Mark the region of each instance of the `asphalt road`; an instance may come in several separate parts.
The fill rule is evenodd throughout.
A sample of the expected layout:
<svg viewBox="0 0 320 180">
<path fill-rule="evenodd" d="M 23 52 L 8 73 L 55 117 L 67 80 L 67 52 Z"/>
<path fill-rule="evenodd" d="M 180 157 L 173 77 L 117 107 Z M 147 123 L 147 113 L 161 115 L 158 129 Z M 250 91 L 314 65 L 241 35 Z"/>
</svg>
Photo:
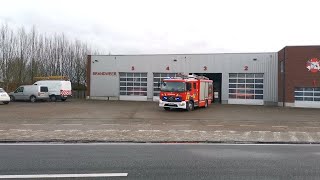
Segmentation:
<svg viewBox="0 0 320 180">
<path fill-rule="evenodd" d="M 320 175 L 320 145 L 235 145 L 213 144 L 69 144 L 65 145 L 45 144 L 0 144 L 0 176 L 5 175 L 65 174 L 111 173 L 128 173 L 126 177 L 108 177 L 111 179 L 247 179 L 319 179 Z M 82 178 L 78 177 L 77 179 L 106 179 L 106 177 L 100 178 Z"/>
</svg>

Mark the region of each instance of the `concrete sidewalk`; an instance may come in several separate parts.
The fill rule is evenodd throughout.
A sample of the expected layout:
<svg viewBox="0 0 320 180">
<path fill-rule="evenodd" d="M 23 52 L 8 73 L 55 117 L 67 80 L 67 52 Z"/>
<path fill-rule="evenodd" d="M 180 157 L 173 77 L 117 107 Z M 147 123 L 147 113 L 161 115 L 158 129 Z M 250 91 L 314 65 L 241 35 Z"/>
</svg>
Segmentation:
<svg viewBox="0 0 320 180">
<path fill-rule="evenodd" d="M 192 112 L 178 111 L 173 111 L 167 112 L 159 108 L 155 102 L 130 102 L 116 101 L 112 102 L 92 101 L 72 101 L 65 103 L 37 103 L 33 104 L 21 102 L 13 103 L 8 106 L 0 106 L 0 141 L 5 142 L 28 141 L 36 141 L 87 142 L 91 141 L 112 142 L 212 142 L 239 142 L 268 143 L 272 142 L 279 143 L 320 143 L 320 125 L 318 109 L 307 109 L 272 107 L 256 106 L 222 105 L 213 105 L 206 109 L 198 109 Z"/>
</svg>

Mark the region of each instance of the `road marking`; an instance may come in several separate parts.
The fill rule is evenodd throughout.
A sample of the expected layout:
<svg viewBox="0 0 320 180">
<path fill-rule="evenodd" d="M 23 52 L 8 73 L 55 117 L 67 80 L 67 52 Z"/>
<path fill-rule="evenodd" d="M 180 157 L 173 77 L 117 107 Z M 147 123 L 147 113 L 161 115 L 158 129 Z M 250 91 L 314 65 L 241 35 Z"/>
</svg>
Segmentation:
<svg viewBox="0 0 320 180">
<path fill-rule="evenodd" d="M 31 125 L 29 126 L 36 125 L 44 125 L 42 124 L 20 124 L 26 126 L 27 126 Z"/>
<path fill-rule="evenodd" d="M 109 126 L 116 125 L 114 126 L 119 125 L 121 124 L 100 124 L 103 125 Z"/>
<path fill-rule="evenodd" d="M 17 131 L 22 132 L 29 131 L 33 131 L 30 129 L 8 129 L 11 131 Z"/>
<path fill-rule="evenodd" d="M 296 132 L 289 132 L 291 142 L 292 141 L 299 141 L 297 137 L 296 136 Z"/>
<path fill-rule="evenodd" d="M 61 132 L 66 130 L 53 130 L 56 132 Z"/>
<path fill-rule="evenodd" d="M 207 126 L 220 127 L 224 125 L 222 125 L 207 125 Z"/>
<path fill-rule="evenodd" d="M 179 125 L 170 125 L 173 126 L 191 126 L 187 124 L 181 124 Z"/>
<path fill-rule="evenodd" d="M 306 126 L 305 128 L 320 128 L 318 127 L 310 127 Z"/>
<path fill-rule="evenodd" d="M 221 133 L 223 131 L 213 131 L 216 133 Z"/>
<path fill-rule="evenodd" d="M 266 132 L 264 131 L 259 131 L 259 136 L 258 141 L 261 141 L 259 142 L 264 141 L 266 134 Z"/>
<path fill-rule="evenodd" d="M 281 132 L 273 132 L 273 136 L 276 141 L 280 141 L 281 138 L 280 133 Z"/>
<path fill-rule="evenodd" d="M 1 131 L 8 131 L 6 130 L 0 130 Z"/>
<path fill-rule="evenodd" d="M 244 139 L 247 140 L 251 134 L 251 131 L 247 131 L 249 132 L 245 132 L 243 136 Z"/>
<path fill-rule="evenodd" d="M 151 124 L 137 124 L 137 126 L 151 126 Z"/>
<path fill-rule="evenodd" d="M 306 132 L 302 132 L 302 133 L 307 139 L 307 141 L 312 142 L 315 140 L 310 136 L 310 134 Z"/>
<path fill-rule="evenodd" d="M 271 126 L 274 128 L 287 128 L 289 126 Z"/>
<path fill-rule="evenodd" d="M 64 125 L 84 125 L 82 124 L 61 124 Z"/>
<path fill-rule="evenodd" d="M 255 127 L 257 125 L 239 125 L 242 127 Z"/>
<path fill-rule="evenodd" d="M 36 178 L 77 178 L 94 177 L 124 177 L 128 176 L 128 173 L 94 173 L 90 174 L 44 174 L 26 175 L 0 175 L 0 179 L 19 179 Z"/>
<path fill-rule="evenodd" d="M 137 130 L 140 132 L 161 132 L 161 130 Z"/>
<path fill-rule="evenodd" d="M 189 133 L 190 132 L 196 132 L 198 130 L 178 130 L 180 131 Z"/>
</svg>

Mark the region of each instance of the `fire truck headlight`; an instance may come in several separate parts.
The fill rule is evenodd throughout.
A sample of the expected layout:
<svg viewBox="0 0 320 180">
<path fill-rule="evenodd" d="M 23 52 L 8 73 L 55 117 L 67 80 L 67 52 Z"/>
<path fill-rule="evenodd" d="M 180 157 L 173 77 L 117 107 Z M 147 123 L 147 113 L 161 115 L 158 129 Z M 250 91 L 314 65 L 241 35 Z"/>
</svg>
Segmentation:
<svg viewBox="0 0 320 180">
<path fill-rule="evenodd" d="M 166 101 L 168 99 L 167 96 L 163 96 L 162 99 L 164 101 Z"/>
<path fill-rule="evenodd" d="M 181 104 L 180 102 L 180 106 L 184 106 L 185 104 L 183 101 Z"/>
</svg>

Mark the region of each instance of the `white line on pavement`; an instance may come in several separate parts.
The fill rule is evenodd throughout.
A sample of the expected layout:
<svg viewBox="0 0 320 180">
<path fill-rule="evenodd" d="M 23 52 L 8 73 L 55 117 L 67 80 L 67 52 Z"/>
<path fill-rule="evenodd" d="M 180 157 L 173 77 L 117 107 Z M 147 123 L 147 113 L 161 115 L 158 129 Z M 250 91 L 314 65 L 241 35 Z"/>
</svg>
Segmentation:
<svg viewBox="0 0 320 180">
<path fill-rule="evenodd" d="M 298 141 L 298 138 L 296 136 L 296 132 L 289 132 L 290 140 L 293 141 Z"/>
<path fill-rule="evenodd" d="M 19 179 L 36 178 L 76 178 L 93 177 L 124 177 L 128 176 L 128 173 L 94 173 L 90 174 L 44 174 L 26 175 L 0 175 L 0 179 Z"/>
<path fill-rule="evenodd" d="M 33 131 L 30 129 L 8 129 L 11 131 L 17 131 L 22 132 L 29 131 Z"/>
<path fill-rule="evenodd" d="M 220 127 L 224 125 L 222 125 L 207 125 L 207 126 Z"/>
<path fill-rule="evenodd" d="M 64 125 L 83 125 L 81 124 L 61 124 Z"/>
<path fill-rule="evenodd" d="M 160 132 L 162 130 L 137 130 L 140 132 Z"/>
<path fill-rule="evenodd" d="M 320 128 L 318 127 L 310 127 L 306 126 L 303 128 Z"/>
<path fill-rule="evenodd" d="M 20 124 L 26 126 L 27 126 L 31 125 L 29 126 L 36 125 L 45 125 L 43 124 Z"/>
<path fill-rule="evenodd" d="M 173 126 L 191 126 L 187 124 L 180 124 L 178 125 L 170 125 Z"/>
<path fill-rule="evenodd" d="M 100 124 L 103 125 L 109 126 L 116 125 L 121 125 L 119 124 Z"/>
<path fill-rule="evenodd" d="M 260 130 L 259 135 L 258 141 L 264 141 L 266 134 L 266 132 L 265 131 L 261 131 Z"/>
<path fill-rule="evenodd" d="M 135 125 L 142 126 L 151 126 L 151 124 L 137 124 Z"/>
<path fill-rule="evenodd" d="M 302 133 L 307 139 L 307 141 L 312 142 L 315 140 L 310 136 L 310 134 L 306 132 L 302 132 Z"/>
<path fill-rule="evenodd" d="M 274 140 L 279 141 L 280 141 L 281 138 L 280 133 L 281 132 L 273 132 L 273 134 Z"/>
<path fill-rule="evenodd" d="M 243 135 L 243 139 L 247 140 L 250 135 L 251 135 L 251 131 L 247 131 L 249 132 L 245 132 Z"/>
<path fill-rule="evenodd" d="M 257 125 L 239 125 L 242 127 L 255 127 Z"/>
<path fill-rule="evenodd" d="M 177 131 L 188 132 L 196 132 L 198 130 L 179 130 Z"/>
<path fill-rule="evenodd" d="M 287 128 L 289 126 L 271 126 L 274 128 Z"/>
</svg>

